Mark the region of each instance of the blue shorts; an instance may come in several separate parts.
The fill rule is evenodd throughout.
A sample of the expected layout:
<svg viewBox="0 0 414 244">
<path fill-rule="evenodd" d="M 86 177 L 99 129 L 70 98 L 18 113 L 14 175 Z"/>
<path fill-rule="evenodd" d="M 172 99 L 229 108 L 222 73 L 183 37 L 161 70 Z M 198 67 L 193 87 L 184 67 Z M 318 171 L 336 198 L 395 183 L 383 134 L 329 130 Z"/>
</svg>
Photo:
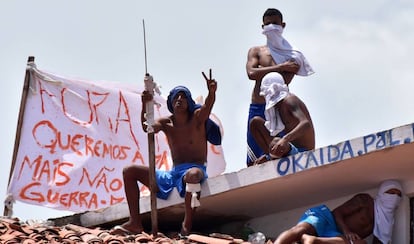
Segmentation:
<svg viewBox="0 0 414 244">
<path fill-rule="evenodd" d="M 160 170 L 156 169 L 156 175 L 155 175 L 158 187 L 157 197 L 164 200 L 168 199 L 168 198 L 174 187 L 176 187 L 181 197 L 185 197 L 185 184 L 182 179 L 189 169 L 196 167 L 202 170 L 204 177 L 200 183 L 209 177 L 208 176 L 206 170 L 206 166 L 201 165 L 192 163 L 184 163 L 173 167 L 171 171 Z"/>
<path fill-rule="evenodd" d="M 299 223 L 305 222 L 311 224 L 315 229 L 319 237 L 337 237 L 343 235 L 338 229 L 332 213 L 329 208 L 325 205 L 320 205 L 315 207 L 308 209 L 302 216 L 299 221 Z"/>
<path fill-rule="evenodd" d="M 307 151 L 307 149 L 303 148 L 296 147 L 296 146 L 291 143 L 289 143 L 291 147 L 291 148 L 288 154 L 289 156 L 291 155 L 298 154 L 296 153 Z"/>
<path fill-rule="evenodd" d="M 289 153 L 284 157 L 296 154 L 300 152 L 303 152 L 308 150 L 305 148 L 296 147 L 296 146 L 289 142 L 290 148 L 291 146 Z M 276 136 L 281 138 L 285 135 L 286 135 L 285 131 L 280 131 L 282 132 L 279 132 Z"/>
<path fill-rule="evenodd" d="M 256 116 L 263 117 L 261 118 L 265 119 L 264 110 L 265 112 L 265 104 L 250 104 L 249 111 L 248 121 L 247 126 L 247 157 L 246 162 L 248 166 L 250 164 L 249 163 L 253 162 L 258 158 L 264 154 L 264 152 L 256 142 L 250 131 L 250 125 L 249 127 L 250 121 L 251 119 Z"/>
</svg>

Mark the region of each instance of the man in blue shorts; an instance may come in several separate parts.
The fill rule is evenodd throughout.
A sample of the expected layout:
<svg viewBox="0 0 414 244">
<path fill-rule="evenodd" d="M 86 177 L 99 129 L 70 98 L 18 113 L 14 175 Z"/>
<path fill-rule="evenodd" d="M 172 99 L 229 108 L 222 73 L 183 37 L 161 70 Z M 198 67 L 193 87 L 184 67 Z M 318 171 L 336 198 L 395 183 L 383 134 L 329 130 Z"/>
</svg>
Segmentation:
<svg viewBox="0 0 414 244">
<path fill-rule="evenodd" d="M 155 134 L 162 130 L 167 138 L 170 149 L 173 162 L 173 167 L 171 171 L 156 170 L 157 192 L 157 197 L 167 199 L 174 187 L 176 187 L 181 197 L 185 197 L 185 214 L 181 231 L 181 235 L 188 235 L 192 227 L 192 219 L 196 208 L 199 204 L 200 192 L 201 189 L 200 184 L 208 177 L 206 172 L 207 150 L 207 140 L 214 144 L 221 144 L 221 137 L 218 126 L 213 123 L 209 118 L 211 112 L 215 101 L 215 94 L 217 87 L 217 83 L 211 76 L 211 69 L 208 77 L 202 72 L 207 84 L 208 94 L 203 105 L 195 104 L 188 89 L 183 86 L 178 86 L 171 90 L 167 100 L 167 105 L 172 115 L 167 117 L 160 118 L 153 123 L 152 127 Z M 112 232 L 114 234 L 121 232 L 128 234 L 135 234 L 143 232 L 139 207 L 140 193 L 137 182 L 138 181 L 149 187 L 149 170 L 148 166 L 132 164 L 124 168 L 123 173 L 124 187 L 129 208 L 130 216 L 129 221 L 119 226 L 116 226 Z M 142 107 L 141 120 L 144 131 L 147 131 L 147 127 L 145 115 L 146 111 L 146 103 L 152 100 L 152 95 L 147 92 L 143 92 L 142 97 Z"/>
<path fill-rule="evenodd" d="M 401 202 L 403 191 L 401 184 L 395 180 L 387 180 L 382 182 L 379 188 L 378 193 L 375 199 L 368 194 L 362 193 L 357 194 L 349 200 L 331 211 L 326 205 L 322 205 L 308 209 L 302 216 L 297 224 L 293 227 L 281 233 L 273 244 L 290 244 L 296 242 L 307 244 L 319 243 L 332 244 L 349 244 L 347 243 L 359 244 L 366 243 L 364 239 L 373 234 L 373 243 L 384 244 L 391 243 L 395 212 Z"/>
<path fill-rule="evenodd" d="M 290 92 L 283 78 L 279 73 L 273 72 L 265 75 L 262 80 L 260 88 L 260 95 L 266 100 L 265 109 L 265 119 L 259 116 L 253 117 L 250 122 L 250 131 L 258 144 L 264 152 L 253 164 L 260 164 L 269 160 L 284 157 L 308 150 L 313 150 L 315 147 L 315 134 L 313 124 L 308 110 L 305 104 L 297 96 Z"/>
<path fill-rule="evenodd" d="M 250 122 L 253 117 L 258 116 L 264 118 L 265 104 L 265 100 L 259 93 L 262 80 L 265 75 L 269 73 L 278 73 L 282 75 L 286 85 L 289 85 L 295 75 L 307 76 L 313 74 L 313 70 L 303 54 L 288 41 L 284 38 L 282 34 L 286 24 L 283 20 L 283 15 L 278 9 L 272 8 L 268 8 L 264 13 L 262 17 L 262 32 L 266 37 L 267 41 L 266 45 L 254 46 L 248 50 L 248 55 L 246 65 L 246 71 L 249 79 L 255 82 L 251 97 L 251 102 L 249 108 L 247 131 L 247 158 L 246 160 L 247 166 L 251 166 L 263 153 L 262 149 L 255 140 L 250 130 Z"/>
</svg>

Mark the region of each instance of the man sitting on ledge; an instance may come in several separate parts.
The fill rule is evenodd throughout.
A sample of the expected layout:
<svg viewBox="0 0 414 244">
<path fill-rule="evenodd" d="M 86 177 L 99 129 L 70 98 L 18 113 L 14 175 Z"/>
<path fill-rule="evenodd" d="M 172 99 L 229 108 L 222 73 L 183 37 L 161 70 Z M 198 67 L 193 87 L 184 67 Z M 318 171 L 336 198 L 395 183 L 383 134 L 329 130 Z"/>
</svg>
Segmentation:
<svg viewBox="0 0 414 244">
<path fill-rule="evenodd" d="M 180 234 L 185 236 L 190 233 L 192 226 L 193 216 L 200 203 L 199 201 L 201 188 L 200 184 L 208 178 L 206 170 L 207 154 L 207 142 L 217 144 L 221 144 L 221 135 L 218 127 L 214 122 L 209 119 L 216 97 L 217 82 L 212 77 L 210 68 L 209 78 L 202 72 L 207 84 L 208 94 L 203 105 L 196 104 L 192 98 L 191 93 L 185 86 L 178 86 L 171 90 L 167 100 L 167 106 L 172 115 L 157 119 L 152 126 L 154 133 L 163 131 L 167 137 L 173 163 L 173 168 L 168 171 L 156 169 L 157 197 L 163 199 L 167 199 L 174 188 L 177 188 L 180 194 L 185 200 L 185 213 L 181 228 Z M 130 217 L 127 222 L 119 226 L 115 226 L 111 232 L 113 234 L 138 234 L 144 231 L 141 221 L 139 205 L 140 193 L 137 182 L 139 182 L 149 187 L 149 167 L 144 165 L 130 164 L 123 169 L 123 174 L 124 188 L 129 209 Z M 152 100 L 152 95 L 144 91 L 142 95 L 142 105 L 141 120 L 144 131 L 148 130 L 147 120 L 145 116 L 146 112 L 146 103 Z"/>
<path fill-rule="evenodd" d="M 265 153 L 251 164 L 259 164 L 273 159 L 280 158 L 300 152 L 315 149 L 315 134 L 313 124 L 308 110 L 304 103 L 295 95 L 289 92 L 288 88 L 282 77 L 279 73 L 273 72 L 264 76 L 262 82 L 260 90 L 260 95 L 264 97 L 266 101 L 265 113 L 266 121 L 262 118 L 258 116 L 254 117 L 250 120 L 250 130 L 255 140 Z"/>
</svg>

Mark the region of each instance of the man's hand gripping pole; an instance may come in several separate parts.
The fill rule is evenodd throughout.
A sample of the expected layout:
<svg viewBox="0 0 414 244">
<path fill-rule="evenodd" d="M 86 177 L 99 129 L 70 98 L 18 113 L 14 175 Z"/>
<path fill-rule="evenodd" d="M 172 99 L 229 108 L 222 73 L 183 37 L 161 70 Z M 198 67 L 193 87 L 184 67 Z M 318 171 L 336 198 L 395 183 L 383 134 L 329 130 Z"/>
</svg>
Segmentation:
<svg viewBox="0 0 414 244">
<path fill-rule="evenodd" d="M 154 131 L 153 127 L 152 127 L 154 123 L 154 107 L 157 103 L 154 102 L 154 98 L 152 100 L 147 102 L 146 105 L 146 112 L 144 115 L 146 121 L 143 123 L 147 125 L 147 133 L 153 133 Z M 153 77 L 149 74 L 147 73 L 144 78 L 145 91 L 146 91 L 153 96 L 156 91 L 159 96 L 161 93 L 157 84 L 153 81 Z"/>
</svg>

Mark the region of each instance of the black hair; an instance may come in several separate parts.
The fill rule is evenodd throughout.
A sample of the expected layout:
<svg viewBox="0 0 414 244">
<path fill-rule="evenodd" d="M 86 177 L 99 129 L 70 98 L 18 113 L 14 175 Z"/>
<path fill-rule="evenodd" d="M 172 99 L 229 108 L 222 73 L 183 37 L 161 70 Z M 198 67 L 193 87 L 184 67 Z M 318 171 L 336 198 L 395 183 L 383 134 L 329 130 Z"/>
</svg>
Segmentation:
<svg viewBox="0 0 414 244">
<path fill-rule="evenodd" d="M 280 16 L 280 18 L 283 23 L 283 16 L 281 12 L 277 9 L 273 8 L 269 8 L 264 12 L 263 17 L 263 21 L 264 19 L 264 18 L 268 16 L 272 16 L 277 15 L 279 18 Z"/>
</svg>

